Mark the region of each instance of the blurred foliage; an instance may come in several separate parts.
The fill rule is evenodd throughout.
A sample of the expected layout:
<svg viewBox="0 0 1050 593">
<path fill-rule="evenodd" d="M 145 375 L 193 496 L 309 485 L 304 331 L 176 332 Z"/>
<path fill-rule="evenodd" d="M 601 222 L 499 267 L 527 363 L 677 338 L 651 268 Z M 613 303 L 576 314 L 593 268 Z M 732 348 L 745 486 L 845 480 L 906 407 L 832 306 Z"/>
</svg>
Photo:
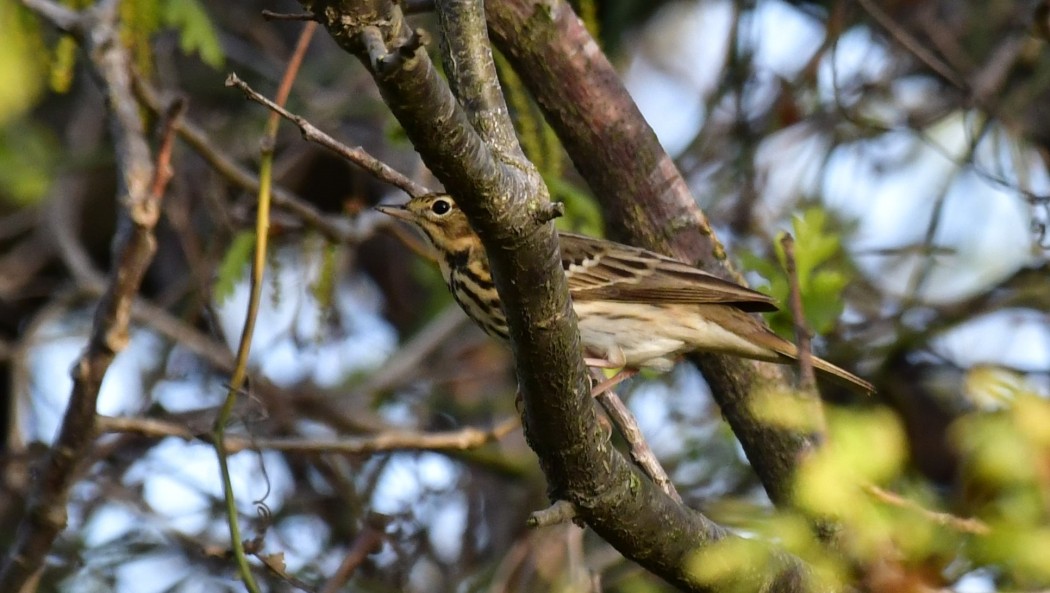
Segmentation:
<svg viewBox="0 0 1050 593">
<path fill-rule="evenodd" d="M 55 174 L 60 153 L 60 145 L 50 129 L 31 119 L 20 118 L 9 122 L 0 129 L 0 202 L 6 202 L 14 206 L 29 206 L 37 203 L 45 197 Z"/>
<path fill-rule="evenodd" d="M 131 55 L 137 70 L 147 76 L 152 73 L 154 59 L 151 41 L 154 34 L 159 30 L 161 23 L 161 11 L 160 0 L 133 0 L 120 2 L 120 14 L 121 36 L 124 43 L 131 51 Z M 192 4 L 194 0 L 188 0 L 187 4 Z"/>
<path fill-rule="evenodd" d="M 151 74 L 154 66 L 152 43 L 153 37 L 165 27 L 173 29 L 178 33 L 180 51 L 187 55 L 198 55 L 202 62 L 218 70 L 225 64 L 225 57 L 213 22 L 198 0 L 124 0 L 120 5 L 121 38 L 129 49 L 137 71 L 145 75 Z M 56 93 L 67 93 L 72 83 L 78 48 L 74 40 L 68 35 L 61 35 L 50 61 L 50 86 Z M 73 0 L 67 3 L 71 8 L 82 9 L 93 4 L 88 0 Z M 0 25 L 2 21 L 4 8 L 0 7 Z M 0 40 L 0 52 L 4 49 L 4 42 Z M 31 84 L 17 89 L 32 88 Z M 0 102 L 0 115 L 4 112 Z M 26 72 L 32 73 L 32 68 L 27 68 Z M 0 53 L 0 64 L 4 56 Z"/>
<path fill-rule="evenodd" d="M 255 232 L 247 230 L 241 230 L 233 236 L 217 269 L 215 279 L 212 285 L 212 297 L 217 305 L 223 304 L 233 293 L 238 283 L 244 279 L 245 272 L 250 264 L 255 244 Z"/>
<path fill-rule="evenodd" d="M 0 31 L 4 31 L 0 38 L 0 128 L 4 128 L 12 120 L 30 108 L 40 97 L 44 87 L 46 64 L 46 53 L 41 51 L 43 46 L 40 35 L 40 27 L 36 20 L 26 9 L 16 2 L 0 2 Z"/>
<path fill-rule="evenodd" d="M 307 243 L 320 243 L 319 247 L 321 262 L 317 278 L 310 286 L 310 293 L 318 303 L 321 314 L 325 315 L 329 314 L 334 303 L 338 277 L 338 269 L 337 265 L 339 253 L 338 246 L 326 241 L 318 239 Z"/>
<path fill-rule="evenodd" d="M 179 47 L 187 55 L 197 54 L 204 63 L 215 69 L 221 69 L 225 64 L 225 55 L 219 40 L 218 34 L 212 21 L 199 0 L 164 0 L 162 8 L 162 18 L 164 24 L 177 30 L 179 35 Z"/>
<path fill-rule="evenodd" d="M 986 537 L 974 538 L 968 542 L 967 551 L 975 563 L 997 566 L 1003 587 L 1026 589 L 1044 587 L 1050 582 L 1050 565 L 1047 554 L 1050 549 L 1050 401 L 1019 388 L 1007 409 L 990 413 L 976 413 L 960 418 L 952 428 L 951 436 L 963 455 L 962 499 L 959 504 L 990 525 L 991 533 Z"/>
<path fill-rule="evenodd" d="M 853 569 L 866 567 L 868 581 L 891 577 L 904 581 L 945 584 L 977 566 L 993 570 L 997 588 L 1031 590 L 1050 584 L 1050 563 L 1046 562 L 1050 543 L 1050 401 L 1023 390 L 1016 392 L 1008 409 L 990 413 L 976 412 L 956 421 L 951 431 L 965 461 L 965 498 L 945 507 L 935 493 L 909 473 L 906 462 L 907 444 L 898 418 L 888 409 L 855 410 L 826 407 L 827 439 L 823 447 L 804 461 L 795 486 L 797 511 L 781 510 L 769 514 L 743 507 L 735 511 L 737 528 L 762 537 L 727 541 L 702 551 L 692 561 L 699 576 L 720 590 L 738 590 L 735 579 L 753 569 L 774 570 L 779 564 L 768 543 L 773 541 L 805 561 L 820 584 L 817 589 L 848 587 Z M 813 533 L 812 521 L 835 521 L 839 553 L 830 553 Z"/>
<path fill-rule="evenodd" d="M 831 223 L 827 211 L 818 206 L 810 206 L 792 217 L 795 263 L 807 326 L 815 334 L 823 334 L 833 330 L 844 308 L 842 293 L 855 273 L 848 265 L 842 247 L 842 232 Z M 790 297 L 790 286 L 786 271 L 786 260 L 781 240 L 784 234 L 780 232 L 773 243 L 779 265 L 746 250 L 741 251 L 741 259 L 745 267 L 761 275 L 769 283 L 756 287 L 781 303 L 781 309 L 767 316 L 770 326 L 781 336 L 794 338 L 794 321 L 787 305 Z"/>
</svg>

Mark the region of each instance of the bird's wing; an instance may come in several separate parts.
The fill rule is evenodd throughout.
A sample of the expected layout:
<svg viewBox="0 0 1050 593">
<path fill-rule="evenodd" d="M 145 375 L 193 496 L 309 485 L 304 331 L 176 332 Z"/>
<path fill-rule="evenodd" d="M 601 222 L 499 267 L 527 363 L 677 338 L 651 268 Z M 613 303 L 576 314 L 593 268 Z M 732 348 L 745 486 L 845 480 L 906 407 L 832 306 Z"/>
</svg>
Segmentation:
<svg viewBox="0 0 1050 593">
<path fill-rule="evenodd" d="M 685 263 L 647 250 L 569 233 L 561 233 L 561 257 L 573 298 L 580 300 L 642 301 L 668 303 L 711 303 L 732 304 L 746 311 L 772 311 L 778 309 L 770 297 L 709 274 Z"/>
</svg>

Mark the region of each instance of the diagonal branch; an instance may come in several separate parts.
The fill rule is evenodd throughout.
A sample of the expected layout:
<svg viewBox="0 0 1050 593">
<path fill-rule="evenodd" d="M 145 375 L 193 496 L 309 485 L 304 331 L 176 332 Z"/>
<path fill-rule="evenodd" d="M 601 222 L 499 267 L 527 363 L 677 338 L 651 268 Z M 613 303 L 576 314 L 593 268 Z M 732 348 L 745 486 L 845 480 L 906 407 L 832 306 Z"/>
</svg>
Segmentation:
<svg viewBox="0 0 1050 593">
<path fill-rule="evenodd" d="M 575 321 L 557 251 L 546 190 L 535 170 L 499 162 L 496 149 L 481 136 L 423 50 L 420 34 L 409 29 L 398 6 L 389 0 L 300 0 L 305 8 L 318 16 L 340 46 L 357 56 L 371 72 L 383 97 L 423 159 L 463 209 L 484 244 L 508 322 L 524 404 L 526 434 L 541 463 L 554 497 L 572 502 L 579 517 L 624 554 L 675 585 L 691 591 L 711 591 L 714 584 L 703 581 L 695 570 L 696 555 L 722 540 L 739 541 L 703 515 L 676 503 L 628 463 L 605 437 L 587 383 Z M 770 563 L 737 576 L 751 589 L 799 590 L 806 570 L 798 560 L 766 546 Z M 668 159 L 658 184 L 678 174 Z"/>
<path fill-rule="evenodd" d="M 540 11 L 531 0 L 489 0 L 486 4 L 492 37 L 533 94 L 576 166 L 602 204 L 610 230 L 636 244 L 678 256 L 716 274 L 739 281 L 703 212 L 699 209 L 684 180 L 624 88 L 618 75 L 566 1 L 552 0 Z M 786 383 L 785 371 L 771 364 L 713 355 L 694 356 L 711 387 L 713 394 L 771 499 L 778 505 L 790 504 L 791 486 L 798 462 L 820 442 L 812 435 L 771 425 L 759 415 L 752 394 L 761 385 Z"/>
</svg>

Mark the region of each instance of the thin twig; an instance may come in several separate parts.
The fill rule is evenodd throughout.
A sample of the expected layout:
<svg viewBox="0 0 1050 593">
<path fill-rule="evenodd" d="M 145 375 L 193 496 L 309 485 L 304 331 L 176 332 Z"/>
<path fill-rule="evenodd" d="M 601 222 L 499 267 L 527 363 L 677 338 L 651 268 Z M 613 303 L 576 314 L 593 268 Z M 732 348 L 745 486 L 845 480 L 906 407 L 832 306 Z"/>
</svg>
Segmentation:
<svg viewBox="0 0 1050 593">
<path fill-rule="evenodd" d="M 252 438 L 236 435 L 222 435 L 223 448 L 229 454 L 245 451 L 276 451 L 313 454 L 360 455 L 398 451 L 466 451 L 501 440 L 520 426 L 518 417 L 510 417 L 487 429 L 468 427 L 454 431 L 422 432 L 403 430 L 387 430 L 363 437 L 340 437 L 336 439 L 276 438 Z M 165 420 L 150 418 L 98 416 L 96 422 L 97 433 L 129 433 L 157 439 L 175 437 L 189 441 L 199 439 L 214 444 L 215 435 L 208 432 L 195 432 L 186 424 Z"/>
<path fill-rule="evenodd" d="M 313 125 L 303 117 L 293 114 L 257 92 L 235 74 L 231 73 L 226 80 L 226 86 L 234 86 L 242 90 L 248 98 L 266 107 L 299 127 L 304 139 L 315 143 L 328 149 L 349 161 L 359 166 L 380 180 L 400 188 L 411 196 L 416 197 L 431 193 L 431 190 L 417 183 L 371 155 L 361 147 L 350 147 L 336 140 Z"/>
<path fill-rule="evenodd" d="M 198 153 L 211 167 L 228 181 L 246 190 L 257 194 L 259 190 L 259 180 L 256 175 L 219 151 L 211 140 L 201 128 L 184 117 L 177 122 L 176 127 L 179 137 Z M 306 224 L 333 242 L 356 244 L 370 236 L 374 227 L 365 228 L 362 232 L 358 232 L 334 221 L 313 206 L 285 188 L 274 186 L 272 190 L 272 198 L 275 205 L 296 215 Z M 136 95 L 143 105 L 153 112 L 159 114 L 163 111 L 163 104 L 157 91 L 139 75 L 133 78 Z M 382 217 L 382 224 L 388 224 L 388 217 Z"/>
<path fill-rule="evenodd" d="M 368 555 L 379 550 L 385 538 L 384 529 L 386 521 L 384 517 L 373 513 L 366 517 L 362 528 L 348 550 L 340 566 L 322 587 L 319 593 L 337 593 L 349 580 L 358 567 L 364 562 Z"/>
<path fill-rule="evenodd" d="M 237 400 L 247 381 L 247 366 L 261 295 L 269 234 L 273 157 L 273 152 L 279 121 L 276 116 L 270 116 L 261 143 L 262 158 L 260 163 L 259 186 L 255 233 L 255 245 L 249 283 L 250 292 L 246 315 L 236 355 L 236 362 L 230 381 L 228 392 L 213 425 L 214 445 L 222 477 L 225 507 L 234 557 L 242 580 L 250 593 L 258 593 L 258 588 L 247 559 L 239 528 L 238 513 L 227 460 L 228 456 L 232 451 L 226 447 L 225 429 Z M 311 22 L 304 27 L 300 34 L 299 40 L 286 68 L 277 93 L 278 104 L 286 101 L 316 27 L 316 23 Z"/>
<path fill-rule="evenodd" d="M 812 359 L 811 342 L 811 336 L 806 323 L 802 300 L 800 284 L 797 272 L 793 237 L 787 232 L 781 240 L 785 258 L 785 266 L 789 284 L 789 305 L 793 318 L 797 349 L 797 357 L 799 369 L 799 385 L 802 391 L 811 392 L 815 387 L 815 376 Z"/>
<path fill-rule="evenodd" d="M 657 486 L 678 503 L 682 503 L 682 498 L 645 439 L 641 431 L 636 419 L 618 395 L 610 389 L 600 392 L 596 398 L 629 445 L 629 449 L 632 460 L 652 479 Z M 592 373 L 599 382 L 604 378 L 599 369 L 592 369 Z"/>
<path fill-rule="evenodd" d="M 176 131 L 175 130 L 177 123 L 182 117 L 186 110 L 186 102 L 179 97 L 171 103 L 166 111 L 161 130 L 161 141 L 157 152 L 153 183 L 150 190 L 154 199 L 159 200 L 163 195 L 167 186 L 173 175 L 173 170 L 170 164 Z"/>
<path fill-rule="evenodd" d="M 281 13 L 265 9 L 261 11 L 262 17 L 268 21 L 308 21 L 317 22 L 317 17 L 313 12 L 295 13 Z"/>
<path fill-rule="evenodd" d="M 894 21 L 891 16 L 884 11 L 872 0 L 857 0 L 862 8 L 899 43 L 908 51 L 933 71 L 961 90 L 968 90 L 968 85 L 950 66 L 931 52 L 921 43 Z"/>
<path fill-rule="evenodd" d="M 915 511 L 927 519 L 937 524 L 949 527 L 961 532 L 976 535 L 988 535 L 992 529 L 984 522 L 978 519 L 958 517 L 949 513 L 934 511 L 925 508 L 916 502 L 872 484 L 864 487 L 866 491 L 879 501 L 898 507 Z"/>
</svg>

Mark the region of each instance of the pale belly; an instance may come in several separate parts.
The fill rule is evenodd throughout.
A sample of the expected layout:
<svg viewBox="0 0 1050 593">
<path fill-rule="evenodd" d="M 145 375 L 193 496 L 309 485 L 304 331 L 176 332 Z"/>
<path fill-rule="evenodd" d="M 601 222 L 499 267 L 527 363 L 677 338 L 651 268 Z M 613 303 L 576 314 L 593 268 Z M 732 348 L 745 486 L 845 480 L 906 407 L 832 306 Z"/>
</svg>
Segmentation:
<svg viewBox="0 0 1050 593">
<path fill-rule="evenodd" d="M 632 303 L 630 309 L 625 309 L 624 304 L 599 301 L 574 302 L 574 308 L 577 313 L 582 344 L 588 355 L 603 358 L 617 366 L 648 368 L 665 371 L 673 367 L 677 358 L 686 352 L 699 351 L 730 354 L 764 360 L 778 360 L 779 354 L 759 346 L 699 314 L 696 308 L 686 305 L 670 306 L 672 322 L 658 325 L 652 320 L 658 316 L 667 319 L 668 310 L 656 305 L 645 306 Z"/>
</svg>

